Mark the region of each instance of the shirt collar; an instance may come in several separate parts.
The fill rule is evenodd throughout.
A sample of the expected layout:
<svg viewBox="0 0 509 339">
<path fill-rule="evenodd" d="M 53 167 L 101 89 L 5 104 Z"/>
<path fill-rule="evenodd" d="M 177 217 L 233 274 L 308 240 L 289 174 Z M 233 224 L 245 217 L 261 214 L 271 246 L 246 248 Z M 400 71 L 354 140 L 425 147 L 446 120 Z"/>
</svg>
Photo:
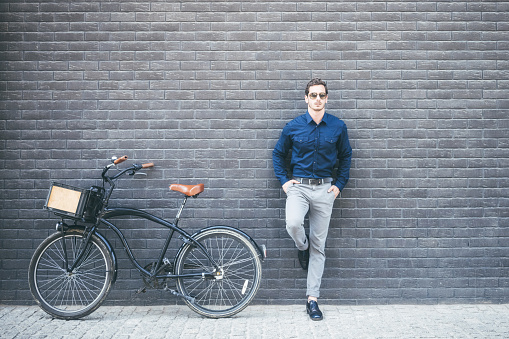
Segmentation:
<svg viewBox="0 0 509 339">
<path fill-rule="evenodd" d="M 310 114 L 309 115 L 309 111 L 307 111 L 306 114 L 306 118 L 307 124 L 311 123 L 313 120 Z M 325 124 L 327 124 L 329 119 L 329 115 L 325 112 L 323 117 L 322 120 Z"/>
</svg>

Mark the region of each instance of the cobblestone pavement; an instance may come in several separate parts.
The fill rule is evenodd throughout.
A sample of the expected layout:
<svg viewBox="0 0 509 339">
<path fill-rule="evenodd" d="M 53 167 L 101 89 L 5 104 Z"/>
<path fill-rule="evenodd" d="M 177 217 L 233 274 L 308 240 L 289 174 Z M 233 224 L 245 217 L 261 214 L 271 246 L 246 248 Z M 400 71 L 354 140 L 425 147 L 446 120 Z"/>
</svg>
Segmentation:
<svg viewBox="0 0 509 339">
<path fill-rule="evenodd" d="M 0 306 L 0 338 L 190 338 L 352 338 L 509 338 L 509 305 L 479 304 L 466 305 L 399 305 L 353 306 L 321 305 L 325 320 L 315 323 L 308 318 L 303 305 L 252 305 L 232 318 L 220 319 L 209 319 L 199 316 L 185 306 L 104 306 L 92 314 L 80 320 L 68 321 L 53 319 L 36 306 Z"/>
</svg>

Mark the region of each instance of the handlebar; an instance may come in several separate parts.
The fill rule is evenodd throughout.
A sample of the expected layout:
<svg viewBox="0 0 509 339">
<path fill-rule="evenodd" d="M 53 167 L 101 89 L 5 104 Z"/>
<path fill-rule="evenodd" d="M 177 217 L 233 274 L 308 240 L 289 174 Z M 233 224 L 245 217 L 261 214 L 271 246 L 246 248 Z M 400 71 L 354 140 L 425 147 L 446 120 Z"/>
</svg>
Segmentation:
<svg viewBox="0 0 509 339">
<path fill-rule="evenodd" d="M 129 156 L 125 155 L 117 159 L 112 162 L 116 165 L 121 163 L 127 160 L 129 158 L 127 157 Z"/>
<path fill-rule="evenodd" d="M 123 175 L 127 173 L 133 175 L 138 171 L 142 169 L 147 168 L 154 167 L 154 163 L 136 164 L 122 170 L 118 173 L 112 176 L 106 176 L 107 173 L 110 168 L 127 160 L 128 158 L 126 155 L 116 159 L 112 158 L 112 163 L 104 167 L 103 171 L 101 176 L 103 180 L 103 188 L 106 181 L 110 186 L 103 201 L 105 206 L 107 206 L 110 197 L 115 187 L 115 183 L 114 181 Z"/>
<path fill-rule="evenodd" d="M 150 162 L 151 163 L 137 164 L 133 164 L 132 166 L 122 170 L 118 173 L 116 175 L 110 176 L 106 176 L 106 174 L 110 168 L 123 162 L 127 160 L 129 156 L 125 155 L 123 157 L 117 158 L 113 157 L 112 159 L 112 163 L 108 165 L 103 169 L 102 176 L 103 179 L 111 184 L 112 184 L 112 180 L 114 180 L 118 178 L 124 174 L 129 172 L 131 175 L 138 171 L 138 170 L 147 168 L 154 167 L 154 163 Z"/>
</svg>

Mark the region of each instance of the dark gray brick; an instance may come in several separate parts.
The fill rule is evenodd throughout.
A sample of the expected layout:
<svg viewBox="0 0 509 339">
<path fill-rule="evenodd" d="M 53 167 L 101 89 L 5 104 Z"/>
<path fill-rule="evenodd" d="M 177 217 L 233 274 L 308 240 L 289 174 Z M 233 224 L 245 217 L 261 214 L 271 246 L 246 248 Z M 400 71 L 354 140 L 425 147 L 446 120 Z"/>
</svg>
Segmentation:
<svg viewBox="0 0 509 339">
<path fill-rule="evenodd" d="M 258 297 L 265 302 L 286 303 L 301 300 L 306 275 L 298 269 L 294 246 L 284 228 L 284 194 L 273 174 L 271 153 L 285 123 L 306 110 L 302 88 L 313 75 L 325 78 L 330 86 L 328 110 L 346 121 L 354 153 L 351 178 L 333 212 L 326 252 L 327 260 L 321 295 L 338 303 L 440 302 L 507 302 L 509 284 L 501 280 L 507 257 L 507 177 L 509 60 L 508 5 L 503 2 L 313 2 L 194 2 L 170 3 L 146 0 L 137 2 L 80 2 L 6 3 L 0 5 L 0 60 L 0 179 L 2 204 L 0 235 L 1 247 L 14 250 L 0 252 L 0 267 L 9 269 L 0 279 L 2 301 L 29 303 L 30 294 L 13 292 L 27 277 L 17 267 L 26 267 L 32 251 L 51 231 L 54 217 L 42 208 L 50 181 L 57 180 L 83 187 L 93 184 L 99 172 L 111 156 L 127 154 L 135 162 L 155 161 L 156 165 L 145 178 L 123 181 L 116 195 L 119 204 L 140 206 L 171 219 L 181 197 L 167 189 L 169 182 L 206 183 L 207 190 L 186 209 L 186 227 L 195 228 L 218 223 L 240 227 L 268 247 L 271 257 L 264 265 L 264 283 Z M 149 259 L 148 239 L 155 237 L 161 246 L 162 232 L 126 222 L 126 233 L 142 260 Z M 111 300 L 128 299 L 139 284 L 137 271 L 122 270 Z M 124 256 L 120 266 L 130 267 Z"/>
</svg>

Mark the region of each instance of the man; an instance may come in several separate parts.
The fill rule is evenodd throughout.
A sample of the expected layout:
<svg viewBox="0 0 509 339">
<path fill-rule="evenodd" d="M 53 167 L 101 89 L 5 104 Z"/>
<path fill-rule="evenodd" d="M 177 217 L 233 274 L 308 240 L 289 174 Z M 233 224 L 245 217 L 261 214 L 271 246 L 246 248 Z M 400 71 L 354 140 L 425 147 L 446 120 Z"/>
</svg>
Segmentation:
<svg viewBox="0 0 509 339">
<path fill-rule="evenodd" d="M 336 117 L 324 112 L 328 97 L 328 90 L 325 81 L 315 78 L 308 83 L 305 92 L 305 101 L 308 106 L 307 112 L 291 121 L 284 127 L 280 138 L 273 151 L 273 163 L 276 176 L 279 180 L 286 195 L 286 229 L 298 248 L 298 258 L 303 269 L 307 270 L 307 299 L 306 310 L 312 320 L 323 320 L 323 315 L 318 306 L 319 291 L 325 262 L 325 244 L 334 202 L 348 181 L 352 150 L 350 146 L 345 123 Z M 291 178 L 285 164 L 285 160 L 290 150 L 292 151 L 290 164 Z M 304 219 L 307 213 L 309 218 L 309 236 L 305 234 Z M 337 162 L 338 166 L 334 169 Z"/>
</svg>

